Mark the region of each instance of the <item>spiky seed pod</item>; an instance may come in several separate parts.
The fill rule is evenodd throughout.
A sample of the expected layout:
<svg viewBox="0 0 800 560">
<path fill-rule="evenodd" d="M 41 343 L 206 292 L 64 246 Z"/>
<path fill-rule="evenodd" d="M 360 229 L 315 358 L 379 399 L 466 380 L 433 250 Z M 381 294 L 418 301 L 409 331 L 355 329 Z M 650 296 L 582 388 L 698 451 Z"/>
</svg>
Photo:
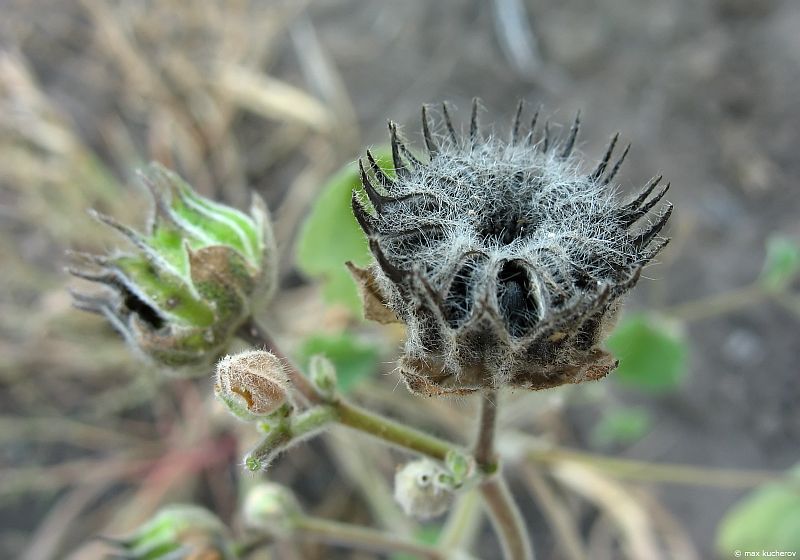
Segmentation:
<svg viewBox="0 0 800 560">
<path fill-rule="evenodd" d="M 120 539 L 106 539 L 120 549 L 121 557 L 132 560 L 168 560 L 172 559 L 223 560 L 233 560 L 237 558 L 232 541 L 224 524 L 208 510 L 192 505 L 172 505 L 163 508 L 128 537 Z"/>
<path fill-rule="evenodd" d="M 252 421 L 269 415 L 276 411 L 287 401 L 290 384 L 282 362 L 274 355 L 265 351 L 247 351 L 223 357 L 217 364 L 216 373 L 215 394 L 227 407 L 234 416 L 245 421 Z"/>
<path fill-rule="evenodd" d="M 508 141 L 481 134 L 477 100 L 473 102 L 468 135 L 457 135 L 446 104 L 441 105 L 445 133 L 436 135 L 427 107 L 422 109 L 422 129 L 428 157 L 416 157 L 404 143 L 394 122 L 389 124 L 395 176 L 383 173 L 370 152 L 359 164 L 364 197 L 353 192 L 352 211 L 367 236 L 376 262 L 367 270 L 351 266 L 371 316 L 383 321 L 394 319 L 407 324 L 407 338 L 399 369 L 411 390 L 423 394 L 464 394 L 485 387 L 510 386 L 537 390 L 606 376 L 617 363 L 599 347 L 619 311 L 621 297 L 636 284 L 643 269 L 669 241 L 659 235 L 673 208 L 668 202 L 652 219 L 647 217 L 669 188 L 669 184 L 652 196 L 662 177 L 652 180 L 631 202 L 619 202 L 614 178 L 630 147 L 612 162 L 619 136 L 614 136 L 600 164 L 587 175 L 573 152 L 580 124 L 579 115 L 563 139 L 553 139 L 548 123 L 541 134 L 536 130 L 537 112 L 528 128 L 523 125 L 523 105 L 519 104 Z"/>
<path fill-rule="evenodd" d="M 218 357 L 237 328 L 246 320 L 254 306 L 264 302 L 275 286 L 276 270 L 276 251 L 270 222 L 264 203 L 254 195 L 250 215 L 200 196 L 176 174 L 156 164 L 152 164 L 141 174 L 154 200 L 152 216 L 146 233 L 141 233 L 108 217 L 93 211 L 94 217 L 124 236 L 136 251 L 118 251 L 106 256 L 75 253 L 75 265 L 68 270 L 76 276 L 102 285 L 104 289 L 98 294 L 73 293 L 75 306 L 104 315 L 138 352 L 164 365 L 174 367 L 208 362 Z"/>
</svg>

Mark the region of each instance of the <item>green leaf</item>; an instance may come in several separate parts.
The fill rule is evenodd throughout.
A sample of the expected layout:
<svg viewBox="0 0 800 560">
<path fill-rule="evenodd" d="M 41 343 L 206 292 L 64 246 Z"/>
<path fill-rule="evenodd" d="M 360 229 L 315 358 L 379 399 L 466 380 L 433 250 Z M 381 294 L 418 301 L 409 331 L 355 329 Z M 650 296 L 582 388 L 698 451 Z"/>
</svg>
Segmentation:
<svg viewBox="0 0 800 560">
<path fill-rule="evenodd" d="M 591 437 L 595 444 L 602 446 L 613 444 L 630 444 L 640 439 L 649 432 L 652 426 L 652 417 L 646 409 L 635 407 L 626 407 L 611 410 L 605 414 L 597 425 L 593 428 Z"/>
<path fill-rule="evenodd" d="M 785 289 L 800 271 L 800 246 L 790 239 L 779 236 L 773 236 L 768 239 L 766 246 L 766 257 L 760 279 L 763 286 L 771 291 L 780 291 Z"/>
<path fill-rule="evenodd" d="M 688 348 L 681 331 L 678 325 L 652 316 L 639 315 L 629 317 L 618 326 L 608 339 L 607 347 L 621 361 L 614 376 L 622 385 L 653 393 L 658 393 L 676 389 L 686 374 Z"/>
<path fill-rule="evenodd" d="M 323 297 L 326 302 L 343 304 L 357 315 L 361 313 L 361 304 L 356 287 L 343 263 L 349 260 L 360 266 L 368 264 L 371 260 L 366 239 L 352 213 L 351 198 L 354 189 L 361 189 L 357 165 L 353 163 L 346 166 L 330 179 L 320 193 L 300 232 L 296 252 L 297 263 L 300 270 L 309 277 L 324 280 Z M 380 165 L 390 174 L 390 152 L 386 149 L 379 149 L 373 152 Z"/>
<path fill-rule="evenodd" d="M 299 351 L 302 365 L 307 371 L 312 355 L 323 354 L 333 363 L 336 369 L 339 390 L 344 393 L 352 389 L 357 383 L 373 374 L 377 369 L 379 354 L 378 350 L 375 346 L 365 343 L 346 333 L 335 335 L 312 335 L 304 341 Z"/>
<path fill-rule="evenodd" d="M 800 469 L 794 468 L 791 481 L 766 485 L 752 492 L 736 504 L 726 513 L 717 529 L 717 548 L 722 557 L 731 557 L 737 551 L 773 550 L 786 551 L 800 551 Z"/>
</svg>

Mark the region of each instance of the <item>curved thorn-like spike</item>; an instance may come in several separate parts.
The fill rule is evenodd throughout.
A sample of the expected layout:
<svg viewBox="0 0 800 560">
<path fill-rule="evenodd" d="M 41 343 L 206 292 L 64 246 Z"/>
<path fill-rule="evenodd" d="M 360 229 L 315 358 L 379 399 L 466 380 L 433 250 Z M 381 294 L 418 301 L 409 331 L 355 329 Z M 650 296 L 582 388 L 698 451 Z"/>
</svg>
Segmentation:
<svg viewBox="0 0 800 560">
<path fill-rule="evenodd" d="M 364 232 L 368 237 L 373 235 L 376 231 L 377 228 L 373 217 L 368 214 L 359 200 L 355 191 L 352 191 L 351 205 L 354 216 Z"/>
<path fill-rule="evenodd" d="M 104 315 L 106 309 L 112 308 L 112 303 L 109 297 L 93 296 L 69 288 L 68 291 L 72 298 L 72 306 L 81 310 L 97 314 Z"/>
<path fill-rule="evenodd" d="M 89 281 L 114 286 L 118 284 L 118 279 L 116 274 L 107 270 L 99 271 L 92 271 L 66 266 L 66 272 L 73 276 Z"/>
<path fill-rule="evenodd" d="M 114 229 L 125 237 L 135 245 L 143 249 L 147 247 L 141 235 L 131 228 L 122 224 L 111 217 L 93 209 L 88 209 L 87 211 L 91 217 L 104 224 Z"/>
<path fill-rule="evenodd" d="M 662 249 L 668 245 L 672 238 L 662 238 L 652 247 L 646 252 L 642 254 L 638 260 L 638 264 L 643 267 L 647 265 Z"/>
<path fill-rule="evenodd" d="M 363 187 L 376 212 L 380 214 L 382 212 L 384 204 L 390 200 L 376 191 L 370 180 L 363 165 L 363 161 L 359 159 L 358 163 L 360 178 Z"/>
<path fill-rule="evenodd" d="M 579 130 L 580 126 L 580 111 L 578 111 L 576 115 L 575 119 L 571 127 L 569 135 L 562 151 L 558 156 L 560 159 L 564 159 L 568 158 L 571 154 L 575 144 Z"/>
<path fill-rule="evenodd" d="M 377 241 L 373 238 L 369 240 L 369 247 L 376 259 L 380 268 L 387 277 L 393 282 L 398 285 L 402 284 L 410 275 L 409 272 L 399 268 L 389 262 Z"/>
<path fill-rule="evenodd" d="M 603 185 L 607 185 L 613 180 L 620 168 L 631 148 L 631 144 L 629 142 L 623 152 L 614 165 L 612 169 L 603 181 Z"/>
<path fill-rule="evenodd" d="M 401 151 L 403 155 L 412 167 L 418 167 L 424 165 L 422 161 L 418 159 L 402 141 L 399 141 L 399 146 Z"/>
<path fill-rule="evenodd" d="M 610 142 L 606 152 L 603 158 L 594 172 L 589 176 L 591 180 L 596 180 L 605 172 L 614 149 L 618 141 L 619 137 L 619 133 L 616 133 L 612 138 Z"/>
<path fill-rule="evenodd" d="M 516 145 L 519 140 L 519 135 L 521 124 L 521 117 L 524 107 L 524 100 L 520 99 L 518 103 L 512 125 L 511 137 L 511 141 L 512 145 Z"/>
<path fill-rule="evenodd" d="M 424 139 L 429 156 L 431 159 L 438 153 L 439 149 L 431 134 L 431 125 L 426 105 L 422 104 L 421 114 L 422 126 Z"/>
<path fill-rule="evenodd" d="M 80 251 L 70 250 L 69 249 L 65 251 L 65 256 L 71 259 L 76 259 L 81 260 L 94 266 L 102 267 L 110 265 L 110 260 L 108 257 Z"/>
<path fill-rule="evenodd" d="M 635 286 L 640 279 L 643 267 L 640 265 L 636 265 L 631 273 L 628 277 L 614 285 L 614 295 L 618 297 L 624 294 Z"/>
<path fill-rule="evenodd" d="M 639 208 L 623 216 L 622 222 L 624 227 L 628 227 L 644 216 L 657 204 L 670 188 L 671 183 L 667 183 L 658 194 Z"/>
<path fill-rule="evenodd" d="M 448 106 L 446 102 L 442 102 L 442 108 L 443 118 L 451 140 L 454 146 L 458 144 L 458 137 L 455 130 L 451 117 L 449 113 Z"/>
<path fill-rule="evenodd" d="M 542 149 L 543 153 L 547 153 L 550 146 L 551 138 L 550 136 L 549 121 L 545 121 L 544 132 L 543 145 Z"/>
<path fill-rule="evenodd" d="M 478 119 L 478 109 L 479 101 L 477 97 L 472 99 L 470 122 L 470 127 L 469 134 L 471 146 L 474 147 L 478 139 L 479 128 Z"/>
<path fill-rule="evenodd" d="M 371 170 L 382 186 L 388 190 L 394 185 L 394 180 L 386 174 L 377 162 L 371 151 L 367 148 L 366 154 Z"/>
<path fill-rule="evenodd" d="M 541 109 L 541 105 L 539 105 L 536 110 L 531 120 L 529 133 L 527 138 L 528 140 L 528 145 L 532 145 L 534 143 L 534 139 L 535 131 Z"/>
<path fill-rule="evenodd" d="M 620 211 L 623 215 L 637 210 L 644 202 L 654 189 L 660 182 L 664 176 L 660 175 L 651 180 L 635 199 L 621 208 Z"/>
<path fill-rule="evenodd" d="M 667 203 L 666 209 L 662 212 L 654 223 L 640 233 L 632 240 L 632 244 L 637 250 L 641 250 L 647 246 L 657 234 L 661 231 L 671 215 L 674 206 L 671 203 Z"/>
<path fill-rule="evenodd" d="M 390 138 L 393 163 L 397 176 L 402 176 L 407 175 L 409 170 L 401 157 L 401 142 L 398 136 L 397 125 L 393 121 L 389 121 L 388 126 L 390 134 Z"/>
</svg>

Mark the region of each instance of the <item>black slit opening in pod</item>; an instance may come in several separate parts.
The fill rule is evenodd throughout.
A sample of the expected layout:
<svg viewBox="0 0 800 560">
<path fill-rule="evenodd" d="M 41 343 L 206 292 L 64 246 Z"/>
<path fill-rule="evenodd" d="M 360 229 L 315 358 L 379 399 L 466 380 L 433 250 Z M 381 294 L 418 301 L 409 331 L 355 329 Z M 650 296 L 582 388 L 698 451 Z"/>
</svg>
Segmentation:
<svg viewBox="0 0 800 560">
<path fill-rule="evenodd" d="M 540 308 L 533 287 L 527 272 L 519 261 L 507 261 L 502 266 L 497 276 L 497 300 L 500 313 L 510 334 L 515 337 L 523 336 L 538 322 Z"/>
<path fill-rule="evenodd" d="M 140 319 L 154 330 L 160 330 L 164 325 L 164 319 L 158 311 L 121 282 L 117 287 L 122 295 L 123 307 L 131 313 L 137 315 Z"/>
<path fill-rule="evenodd" d="M 472 315 L 476 295 L 478 271 L 486 257 L 480 254 L 475 254 L 464 257 L 450 283 L 442 306 L 446 321 L 451 328 L 457 328 L 465 323 Z"/>
</svg>

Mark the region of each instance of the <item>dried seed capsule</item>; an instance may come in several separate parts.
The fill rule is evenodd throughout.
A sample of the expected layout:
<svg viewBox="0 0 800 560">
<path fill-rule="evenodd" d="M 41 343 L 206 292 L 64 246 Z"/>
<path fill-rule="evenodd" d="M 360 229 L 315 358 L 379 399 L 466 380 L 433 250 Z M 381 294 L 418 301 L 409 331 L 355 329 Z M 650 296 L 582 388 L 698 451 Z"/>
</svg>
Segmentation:
<svg viewBox="0 0 800 560">
<path fill-rule="evenodd" d="M 667 189 L 652 195 L 656 180 L 629 203 L 618 201 L 613 180 L 628 150 L 613 160 L 618 137 L 614 136 L 600 164 L 590 173 L 581 172 L 574 149 L 581 120 L 577 118 L 561 140 L 555 139 L 546 124 L 542 138 L 535 129 L 538 111 L 529 130 L 523 130 L 522 105 L 515 116 L 510 142 L 480 132 L 474 103 L 467 137 L 458 136 L 446 105 L 443 109 L 443 133 L 437 134 L 427 109 L 423 113 L 423 134 L 429 158 L 425 163 L 412 154 L 392 122 L 390 132 L 396 177 L 388 180 L 372 166 L 369 152 L 360 177 L 367 197 L 353 196 L 354 212 L 367 236 L 376 262 L 368 269 L 350 268 L 362 289 L 368 317 L 384 322 L 399 320 L 407 325 L 407 338 L 399 369 L 410 389 L 421 394 L 461 394 L 506 385 L 534 390 L 606 376 L 617 362 L 600 347 L 619 310 L 622 296 L 638 282 L 642 269 L 669 240 L 659 235 L 670 215 L 670 204 L 648 224 L 639 225 L 654 209 Z"/>
<path fill-rule="evenodd" d="M 216 395 L 237 418 L 247 421 L 251 421 L 271 414 L 277 410 L 286 402 L 290 385 L 282 362 L 274 355 L 265 351 L 248 351 L 226 356 L 217 363 L 216 382 L 214 388 Z"/>
</svg>

